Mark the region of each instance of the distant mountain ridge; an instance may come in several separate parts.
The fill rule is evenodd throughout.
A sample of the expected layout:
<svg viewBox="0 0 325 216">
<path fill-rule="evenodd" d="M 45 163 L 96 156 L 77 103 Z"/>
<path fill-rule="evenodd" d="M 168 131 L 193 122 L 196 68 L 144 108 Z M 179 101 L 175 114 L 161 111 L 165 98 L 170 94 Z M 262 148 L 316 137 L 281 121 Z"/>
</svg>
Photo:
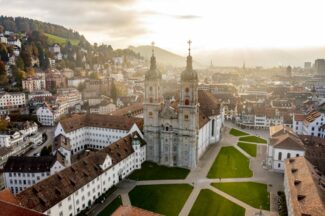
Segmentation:
<svg viewBox="0 0 325 216">
<path fill-rule="evenodd" d="M 184 67 L 186 62 L 186 58 L 173 53 L 161 48 L 157 47 L 156 46 L 154 51 L 157 59 L 157 62 L 161 64 L 174 66 L 181 67 L 183 66 Z M 141 53 L 139 54 L 146 59 L 150 59 L 152 55 L 152 47 L 150 46 L 145 45 L 141 46 L 136 46 L 138 47 L 132 46 L 127 47 L 137 53 Z"/>
</svg>

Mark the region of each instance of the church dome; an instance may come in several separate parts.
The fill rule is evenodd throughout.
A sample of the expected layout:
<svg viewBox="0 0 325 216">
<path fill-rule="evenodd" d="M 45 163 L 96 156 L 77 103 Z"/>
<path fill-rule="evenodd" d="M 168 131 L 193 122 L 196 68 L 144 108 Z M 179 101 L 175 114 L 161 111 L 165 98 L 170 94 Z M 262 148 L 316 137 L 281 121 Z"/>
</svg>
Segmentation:
<svg viewBox="0 0 325 216">
<path fill-rule="evenodd" d="M 196 71 L 194 69 L 193 71 L 192 62 L 192 56 L 189 55 L 187 58 L 187 64 L 186 68 L 181 74 L 181 80 L 184 81 L 194 81 L 198 80 L 198 76 Z"/>
<path fill-rule="evenodd" d="M 154 55 L 152 55 L 150 63 L 150 69 L 146 72 L 145 76 L 145 80 L 154 80 L 161 79 L 162 76 L 160 72 L 157 68 L 156 63 L 156 59 Z"/>
</svg>

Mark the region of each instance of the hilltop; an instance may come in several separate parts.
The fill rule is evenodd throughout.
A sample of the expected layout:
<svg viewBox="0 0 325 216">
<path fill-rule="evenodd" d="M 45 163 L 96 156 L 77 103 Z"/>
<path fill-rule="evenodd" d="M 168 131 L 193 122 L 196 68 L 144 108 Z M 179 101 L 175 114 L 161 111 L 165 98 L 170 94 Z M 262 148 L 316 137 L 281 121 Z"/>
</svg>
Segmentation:
<svg viewBox="0 0 325 216">
<path fill-rule="evenodd" d="M 161 48 L 157 47 L 155 47 L 155 56 L 157 57 L 157 61 L 161 64 L 174 66 L 179 67 L 184 67 L 184 66 L 186 62 L 185 57 L 183 57 L 173 53 Z M 150 59 L 150 58 L 152 54 L 152 50 L 151 46 L 148 46 L 145 45 L 141 46 L 133 47 L 135 46 L 129 46 L 129 49 L 133 50 L 135 53 L 139 53 L 140 55 L 146 59 Z"/>
</svg>

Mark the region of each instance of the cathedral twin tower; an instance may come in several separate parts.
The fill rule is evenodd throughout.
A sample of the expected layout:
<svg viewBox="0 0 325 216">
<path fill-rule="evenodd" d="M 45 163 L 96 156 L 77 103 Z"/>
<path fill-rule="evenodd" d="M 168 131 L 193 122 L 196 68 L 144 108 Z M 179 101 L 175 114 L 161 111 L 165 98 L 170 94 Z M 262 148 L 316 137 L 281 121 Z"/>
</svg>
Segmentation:
<svg viewBox="0 0 325 216">
<path fill-rule="evenodd" d="M 192 61 L 191 50 L 189 46 L 189 54 L 187 57 L 186 69 L 181 73 L 181 77 L 179 93 L 179 101 L 172 106 L 169 102 L 165 103 L 162 94 L 161 84 L 162 76 L 157 68 L 155 56 L 153 52 L 150 62 L 150 68 L 145 75 L 145 88 L 144 111 L 144 133 L 147 144 L 147 159 L 163 165 L 191 168 L 196 167 L 198 159 L 198 148 L 199 124 L 198 91 L 198 77 L 197 72 L 193 70 Z M 189 40 L 189 45 L 192 44 Z"/>
</svg>

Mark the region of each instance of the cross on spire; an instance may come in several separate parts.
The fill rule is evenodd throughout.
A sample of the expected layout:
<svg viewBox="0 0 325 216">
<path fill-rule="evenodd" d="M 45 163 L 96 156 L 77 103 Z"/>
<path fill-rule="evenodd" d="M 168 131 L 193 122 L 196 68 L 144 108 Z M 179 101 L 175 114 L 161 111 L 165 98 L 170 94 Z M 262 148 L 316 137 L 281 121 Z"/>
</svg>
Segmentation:
<svg viewBox="0 0 325 216">
<path fill-rule="evenodd" d="M 189 50 L 188 48 L 189 52 L 189 57 L 191 54 L 191 45 L 192 41 L 190 39 L 187 43 L 189 44 Z"/>
<path fill-rule="evenodd" d="M 154 56 L 154 50 L 155 42 L 153 40 L 151 44 L 152 48 L 152 56 Z"/>
</svg>

